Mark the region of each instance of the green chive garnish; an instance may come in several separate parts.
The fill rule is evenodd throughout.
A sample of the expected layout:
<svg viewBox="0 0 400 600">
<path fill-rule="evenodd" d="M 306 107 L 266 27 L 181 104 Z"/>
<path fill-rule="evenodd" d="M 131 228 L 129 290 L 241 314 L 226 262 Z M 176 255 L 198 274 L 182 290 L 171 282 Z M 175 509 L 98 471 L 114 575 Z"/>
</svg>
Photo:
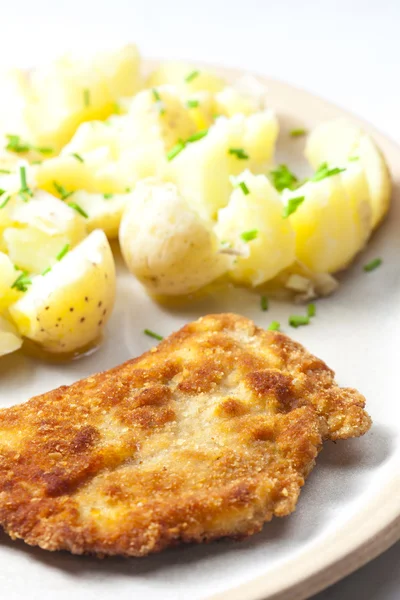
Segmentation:
<svg viewBox="0 0 400 600">
<path fill-rule="evenodd" d="M 197 100 L 188 100 L 187 103 L 187 107 L 190 108 L 197 108 L 199 105 L 199 101 Z"/>
<path fill-rule="evenodd" d="M 11 287 L 13 289 L 17 289 L 18 291 L 25 292 L 27 291 L 29 285 L 33 284 L 32 283 L 31 279 L 26 271 L 24 271 L 14 282 Z"/>
<path fill-rule="evenodd" d="M 250 157 L 249 156 L 245 151 L 243 148 L 230 148 L 228 151 L 229 154 L 234 155 L 239 159 L 247 159 Z"/>
<path fill-rule="evenodd" d="M 274 170 L 270 172 L 272 179 L 273 184 L 276 189 L 280 192 L 287 188 L 290 189 L 295 189 L 298 180 L 296 176 L 291 172 L 285 164 L 281 164 Z"/>
<path fill-rule="evenodd" d="M 8 142 L 5 149 L 17 153 L 23 153 L 27 152 L 31 149 L 31 145 L 26 142 L 22 142 L 20 136 L 12 134 L 5 135 L 8 140 Z"/>
<path fill-rule="evenodd" d="M 62 249 L 56 257 L 57 262 L 58 261 L 61 261 L 63 257 L 67 254 L 70 248 L 70 245 L 67 243 Z"/>
<path fill-rule="evenodd" d="M 7 205 L 11 198 L 11 196 L 7 196 L 4 200 L 0 205 L 0 209 L 4 208 Z"/>
<path fill-rule="evenodd" d="M 53 185 L 56 190 L 60 196 L 61 200 L 65 200 L 69 197 L 75 192 L 71 191 L 67 191 L 64 186 L 55 181 L 53 181 Z"/>
<path fill-rule="evenodd" d="M 152 91 L 152 93 L 154 100 L 158 102 L 161 101 L 161 98 L 159 93 L 157 89 L 155 88 L 153 88 Z"/>
<path fill-rule="evenodd" d="M 290 315 L 288 321 L 290 326 L 296 328 L 300 326 L 307 325 L 311 322 L 309 316 L 295 315 Z"/>
<path fill-rule="evenodd" d="M 6 169 L 0 169 L 0 174 L 11 174 L 11 171 Z"/>
<path fill-rule="evenodd" d="M 76 153 L 72 153 L 71 156 L 73 156 L 77 161 L 78 159 L 78 162 L 84 163 L 84 160 L 80 154 Z"/>
<path fill-rule="evenodd" d="M 258 230 L 254 229 L 255 230 L 250 230 L 241 234 L 241 239 L 247 243 L 257 238 L 258 234 Z"/>
<path fill-rule="evenodd" d="M 24 190 L 28 189 L 26 177 L 26 168 L 25 166 L 21 166 L 20 169 L 20 175 L 21 187 L 21 191 L 26 191 Z"/>
<path fill-rule="evenodd" d="M 353 162 L 357 161 L 361 158 L 358 156 L 350 156 L 348 159 L 348 161 Z"/>
<path fill-rule="evenodd" d="M 88 89 L 84 89 L 83 92 L 83 98 L 85 107 L 89 107 L 90 105 L 90 90 Z"/>
<path fill-rule="evenodd" d="M 242 191 L 245 195 L 248 195 L 250 193 L 249 189 L 245 183 L 245 182 L 242 181 L 238 183 L 238 187 L 240 187 Z"/>
<path fill-rule="evenodd" d="M 290 136 L 293 137 L 300 137 L 305 135 L 309 132 L 306 129 L 302 128 L 295 128 L 297 129 L 292 129 L 290 132 Z"/>
<path fill-rule="evenodd" d="M 345 171 L 347 169 L 337 167 L 333 168 L 329 168 L 327 163 L 325 162 L 320 165 L 313 177 L 312 176 L 311 181 L 316 181 L 314 182 L 320 181 L 328 177 L 330 177 L 341 173 Z"/>
<path fill-rule="evenodd" d="M 273 331 L 279 331 L 280 329 L 280 323 L 277 321 L 272 321 L 268 328 L 268 330 Z"/>
<path fill-rule="evenodd" d="M 112 198 L 113 196 L 113 194 L 111 193 L 104 193 L 103 196 L 104 199 L 107 200 Z"/>
<path fill-rule="evenodd" d="M 184 149 L 186 144 L 181 139 L 167 154 L 167 160 L 170 161 L 174 158 Z"/>
<path fill-rule="evenodd" d="M 304 202 L 305 198 L 305 196 L 298 196 L 300 197 L 290 198 L 286 206 L 285 205 L 283 209 L 282 216 L 283 218 L 287 218 L 297 210 L 300 205 Z"/>
<path fill-rule="evenodd" d="M 311 318 L 315 316 L 316 314 L 316 306 L 314 303 L 310 303 L 307 307 L 307 316 Z"/>
<path fill-rule="evenodd" d="M 269 307 L 269 304 L 267 296 L 261 296 L 260 301 L 261 310 L 263 311 L 267 311 Z"/>
<path fill-rule="evenodd" d="M 208 131 L 208 128 L 207 130 L 203 130 L 196 133 L 189 137 L 186 141 L 188 143 L 192 143 L 199 140 L 203 138 L 207 135 Z"/>
<path fill-rule="evenodd" d="M 144 329 L 144 333 L 148 336 L 153 338 L 159 341 L 163 340 L 164 339 L 163 336 L 160 335 L 156 333 L 149 329 Z"/>
<path fill-rule="evenodd" d="M 51 267 L 47 267 L 41 274 L 43 276 L 44 276 L 49 272 L 51 271 Z"/>
<path fill-rule="evenodd" d="M 197 77 L 198 77 L 200 73 L 198 70 L 194 70 L 185 77 L 185 81 L 188 83 L 192 81 Z"/>
<path fill-rule="evenodd" d="M 365 265 L 364 266 L 363 268 L 365 272 L 370 272 L 374 270 L 379 267 L 382 263 L 382 259 L 380 258 L 375 258 Z"/>
<path fill-rule="evenodd" d="M 38 147 L 32 146 L 32 148 L 42 154 L 52 154 L 54 151 L 54 149 L 50 147 Z"/>
<path fill-rule="evenodd" d="M 77 204 L 72 202 L 71 202 L 67 204 L 82 216 L 85 218 L 89 218 L 88 214 Z"/>
</svg>

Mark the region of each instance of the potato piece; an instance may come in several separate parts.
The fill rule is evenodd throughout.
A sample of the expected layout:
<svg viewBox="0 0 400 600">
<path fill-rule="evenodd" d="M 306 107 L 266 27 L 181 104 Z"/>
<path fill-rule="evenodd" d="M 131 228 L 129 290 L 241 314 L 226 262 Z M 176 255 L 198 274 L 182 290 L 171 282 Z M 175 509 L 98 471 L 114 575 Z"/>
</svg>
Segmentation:
<svg viewBox="0 0 400 600">
<path fill-rule="evenodd" d="M 347 183 L 341 175 L 335 175 L 319 181 L 309 181 L 294 191 L 284 190 L 282 196 L 285 203 L 296 197 L 305 197 L 304 201 L 289 218 L 296 233 L 296 258 L 314 272 L 321 273 L 333 273 L 346 267 L 356 254 L 363 247 L 371 229 L 367 204 L 368 196 L 358 195 L 358 189 L 362 190 L 362 170 L 355 168 L 353 172 L 346 173 Z M 352 197 L 347 193 L 346 189 L 352 192 Z M 365 189 L 364 193 L 369 194 Z"/>
<path fill-rule="evenodd" d="M 132 194 L 114 194 L 110 195 L 96 194 L 83 191 L 76 191 L 73 196 L 74 201 L 85 211 L 89 218 L 86 221 L 87 230 L 90 232 L 96 229 L 102 229 L 109 239 L 117 238 L 121 219 L 127 203 L 132 199 Z"/>
<path fill-rule="evenodd" d="M 80 123 L 95 119 L 104 119 L 115 111 L 115 103 L 119 97 L 134 94 L 139 88 L 141 84 L 139 72 L 139 56 L 135 46 L 127 46 L 115 52 L 107 52 L 88 58 L 65 56 L 47 68 L 38 69 L 26 74 L 20 71 L 12 77 L 10 82 L 6 81 L 5 87 L 9 90 L 3 103 L 3 118 L 0 122 L 0 131 L 19 135 L 25 140 L 37 146 L 48 147 L 58 150 L 70 139 Z M 14 118 L 9 122 L 9 104 Z"/>
<path fill-rule="evenodd" d="M 215 114 L 222 115 L 229 117 L 239 113 L 246 115 L 250 115 L 261 109 L 256 98 L 242 94 L 233 87 L 226 87 L 215 95 Z"/>
<path fill-rule="evenodd" d="M 12 324 L 12 323 L 3 316 L 0 315 L 0 357 L 18 350 L 22 345 L 22 339 L 17 330 Z"/>
<path fill-rule="evenodd" d="M 182 194 L 199 213 L 206 218 L 215 218 L 218 210 L 227 205 L 232 188 L 229 179 L 229 175 L 237 175 L 246 167 L 257 173 L 265 171 L 272 157 L 278 132 L 277 120 L 271 110 L 246 117 L 238 114 L 229 119 L 221 117 L 209 130 L 207 135 L 195 143 L 189 144 L 170 162 L 167 172 L 168 176 L 176 183 Z"/>
<path fill-rule="evenodd" d="M 327 162 L 333 166 L 345 166 L 349 160 L 356 158 L 365 171 L 369 187 L 372 212 L 372 220 L 373 228 L 377 227 L 389 208 L 391 192 L 391 183 L 389 170 L 382 154 L 370 136 L 366 134 L 358 127 L 346 119 L 343 118 L 320 124 L 310 135 L 306 143 L 305 155 L 315 169 L 322 163 Z"/>
<path fill-rule="evenodd" d="M 223 247 L 237 251 L 239 255 L 230 273 L 233 280 L 242 284 L 256 286 L 268 281 L 295 261 L 295 238 L 292 226 L 288 220 L 283 218 L 283 205 L 279 195 L 264 175 L 254 175 L 245 170 L 237 179 L 237 187 L 232 194 L 227 207 L 219 211 L 218 220 L 215 231 Z"/>
<path fill-rule="evenodd" d="M 10 209 L 8 214 L 9 226 L 3 230 L 3 245 L 13 263 L 18 265 L 22 269 L 32 273 L 39 273 L 54 263 L 58 254 L 67 243 L 71 248 L 84 238 L 87 232 L 85 220 L 80 214 L 66 204 L 43 191 L 37 191 L 33 197 L 28 202 L 24 202 L 19 196 L 15 196 L 9 203 Z"/>
<path fill-rule="evenodd" d="M 0 314 L 4 312 L 4 311 L 9 305 L 17 300 L 20 294 L 16 289 L 12 288 L 13 283 L 17 278 L 19 274 L 8 256 L 2 252 L 0 252 Z"/>
<path fill-rule="evenodd" d="M 60 261 L 56 263 L 46 275 L 34 277 L 26 293 L 14 304 L 9 307 L 11 316 L 21 334 L 36 343 L 44 350 L 51 353 L 67 353 L 76 351 L 95 341 L 99 336 L 111 313 L 114 304 L 116 281 L 113 256 L 105 234 L 98 230 L 93 232 Z"/>
<path fill-rule="evenodd" d="M 113 118 L 108 124 L 92 122 L 81 125 L 71 142 L 64 148 L 60 156 L 47 161 L 37 168 L 36 179 L 39 186 L 54 193 L 54 180 L 69 190 L 84 190 L 89 192 L 120 193 L 133 186 L 137 180 L 162 173 L 167 166 L 166 153 L 180 138 L 186 139 L 196 132 L 196 126 L 187 109 L 174 91 L 169 88 L 159 88 L 155 98 L 151 90 L 141 91 L 132 101 L 128 112 L 125 116 Z"/>
<path fill-rule="evenodd" d="M 175 86 L 183 93 L 188 94 L 199 91 L 206 91 L 214 93 L 220 91 L 224 86 L 224 81 L 219 77 L 207 70 L 187 63 L 175 62 L 165 62 L 149 75 L 146 86 L 151 87 L 155 87 L 166 84 L 171 84 Z"/>
<path fill-rule="evenodd" d="M 173 184 L 147 180 L 138 184 L 121 222 L 120 235 L 121 249 L 128 268 L 146 287 L 152 293 L 162 295 L 179 295 L 191 293 L 216 279 L 228 270 L 232 258 L 218 253 L 218 242 L 209 224 L 203 220 L 192 210 Z"/>
</svg>

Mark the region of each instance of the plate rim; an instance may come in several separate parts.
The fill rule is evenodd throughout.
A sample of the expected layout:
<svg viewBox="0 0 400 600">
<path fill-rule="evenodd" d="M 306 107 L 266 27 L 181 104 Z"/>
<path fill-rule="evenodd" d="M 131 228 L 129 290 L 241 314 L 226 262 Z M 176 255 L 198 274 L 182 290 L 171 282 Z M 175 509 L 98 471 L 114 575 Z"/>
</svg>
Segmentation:
<svg viewBox="0 0 400 600">
<path fill-rule="evenodd" d="M 400 539 L 400 478 L 395 475 L 364 510 L 346 523 L 346 532 L 341 535 L 340 546 L 336 545 L 316 555 L 315 547 L 293 559 L 289 566 L 285 564 L 270 573 L 258 576 L 245 583 L 237 585 L 224 591 L 208 596 L 208 600 L 293 600 L 294 592 L 297 600 L 303 600 L 319 592 L 360 568 L 386 550 Z M 379 131 L 374 125 L 350 111 L 298 86 L 243 68 L 227 67 L 202 61 L 188 60 L 191 65 L 211 70 L 229 81 L 245 75 L 253 76 L 266 85 L 269 94 L 272 88 L 276 93 L 290 92 L 291 103 L 312 104 L 339 117 L 347 117 L 373 136 L 382 150 L 390 168 L 392 180 L 400 183 L 400 146 L 388 136 Z M 145 68 L 153 68 L 166 61 L 155 58 L 150 58 L 143 61 Z M 326 546 L 327 541 L 334 541 L 336 534 L 331 534 L 316 546 Z M 399 189 L 393 188 L 392 205 L 396 200 L 400 202 Z M 373 522 L 369 519 L 377 511 L 379 518 L 375 516 Z M 186 62 L 183 58 L 172 62 Z M 354 530 L 359 527 L 358 534 L 354 536 Z M 336 116 L 328 116 L 327 120 Z"/>
</svg>

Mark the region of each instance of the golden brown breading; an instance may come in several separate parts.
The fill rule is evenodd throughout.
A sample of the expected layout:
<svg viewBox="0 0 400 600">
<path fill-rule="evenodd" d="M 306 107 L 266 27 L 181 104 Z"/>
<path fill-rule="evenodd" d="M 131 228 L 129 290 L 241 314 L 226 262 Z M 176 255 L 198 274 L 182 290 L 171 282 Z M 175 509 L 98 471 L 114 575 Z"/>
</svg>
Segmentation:
<svg viewBox="0 0 400 600">
<path fill-rule="evenodd" d="M 87 552 L 108 555 L 142 556 L 182 542 L 201 542 L 227 536 L 238 539 L 257 532 L 273 515 L 284 516 L 293 511 L 304 479 L 312 468 L 324 438 L 338 439 L 361 435 L 370 427 L 370 419 L 363 409 L 364 399 L 357 391 L 337 387 L 331 369 L 282 333 L 259 330 L 251 321 L 233 314 L 210 315 L 188 325 L 145 354 L 111 370 L 41 395 L 22 405 L 0 411 L 0 523 L 11 536 L 49 550 L 66 549 L 78 554 Z"/>
</svg>

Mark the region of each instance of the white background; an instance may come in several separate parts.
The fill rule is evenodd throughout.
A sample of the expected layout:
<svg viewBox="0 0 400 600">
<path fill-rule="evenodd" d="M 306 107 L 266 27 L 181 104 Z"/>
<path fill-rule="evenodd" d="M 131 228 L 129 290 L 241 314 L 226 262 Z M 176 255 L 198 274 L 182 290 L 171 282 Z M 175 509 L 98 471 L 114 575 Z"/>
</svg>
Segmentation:
<svg viewBox="0 0 400 600">
<path fill-rule="evenodd" d="M 309 90 L 360 115 L 400 143 L 400 0 L 269 0 L 91 0 L 1 0 L 0 67 L 12 64 L 30 65 L 48 60 L 53 55 L 68 49 L 91 49 L 136 41 L 145 56 L 188 58 L 245 68 L 281 79 Z M 337 585 L 318 596 L 318 600 L 349 600 L 354 598 L 392 600 L 399 598 L 400 581 L 399 570 L 400 555 L 399 546 Z"/>
</svg>

